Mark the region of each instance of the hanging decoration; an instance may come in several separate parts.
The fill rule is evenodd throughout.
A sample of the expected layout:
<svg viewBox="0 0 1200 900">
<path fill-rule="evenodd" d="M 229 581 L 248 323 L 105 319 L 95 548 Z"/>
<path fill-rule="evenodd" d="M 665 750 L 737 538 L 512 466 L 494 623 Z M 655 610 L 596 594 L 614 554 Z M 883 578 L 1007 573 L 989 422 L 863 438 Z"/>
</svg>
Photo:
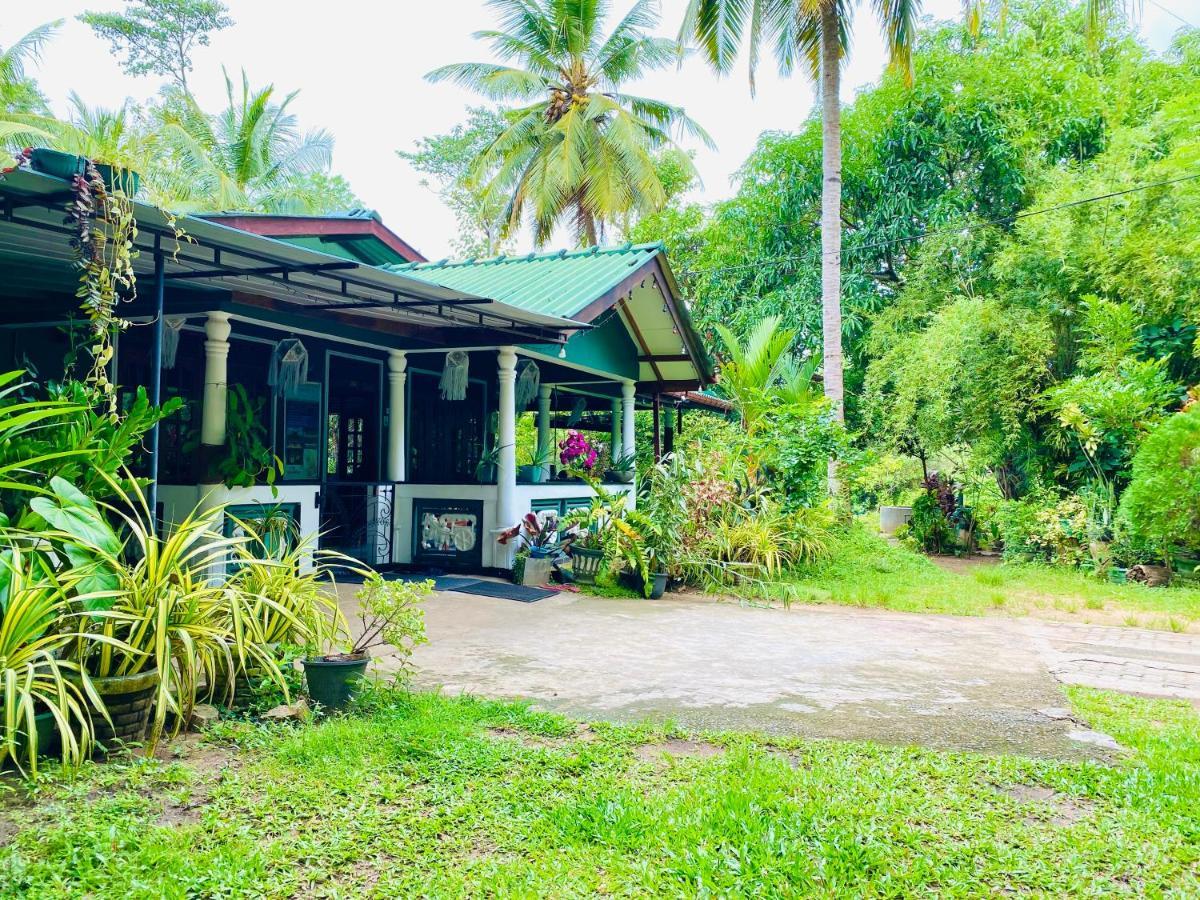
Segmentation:
<svg viewBox="0 0 1200 900">
<path fill-rule="evenodd" d="M 163 321 L 164 326 L 162 334 L 161 356 L 162 368 L 166 370 L 173 370 L 175 366 L 181 333 L 186 321 L 186 317 L 165 317 Z"/>
<path fill-rule="evenodd" d="M 450 351 L 446 356 L 443 370 L 439 384 L 442 399 L 449 401 L 460 401 L 465 399 L 468 385 L 469 355 L 463 351 Z"/>
<path fill-rule="evenodd" d="M 308 372 L 309 356 L 307 350 L 299 339 L 289 338 L 277 342 L 271 358 L 268 379 L 268 384 L 274 391 L 277 396 L 292 396 L 300 385 L 308 380 Z"/>
<path fill-rule="evenodd" d="M 580 395 L 576 401 L 569 416 L 567 424 L 569 428 L 578 424 L 583 417 L 586 407 L 586 399 Z"/>
<path fill-rule="evenodd" d="M 517 367 L 515 390 L 515 407 L 518 412 L 525 410 L 533 399 L 538 395 L 540 384 L 540 369 L 534 360 L 523 360 Z"/>
</svg>

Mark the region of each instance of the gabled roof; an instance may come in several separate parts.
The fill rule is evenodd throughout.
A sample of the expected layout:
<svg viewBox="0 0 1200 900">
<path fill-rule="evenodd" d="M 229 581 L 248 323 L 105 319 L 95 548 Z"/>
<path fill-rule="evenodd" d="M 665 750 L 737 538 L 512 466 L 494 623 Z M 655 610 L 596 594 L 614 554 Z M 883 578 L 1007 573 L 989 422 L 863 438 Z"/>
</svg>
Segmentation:
<svg viewBox="0 0 1200 900">
<path fill-rule="evenodd" d="M 384 225 L 379 214 L 375 210 L 357 208 L 323 215 L 300 215 L 239 212 L 204 213 L 199 216 L 244 231 L 270 237 L 305 248 L 376 266 L 422 262 L 426 259 L 413 247 Z"/>
<path fill-rule="evenodd" d="M 527 310 L 568 318 L 576 318 L 597 299 L 618 286 L 634 272 L 664 251 L 661 242 L 605 248 L 595 247 L 578 251 L 567 251 L 454 261 L 445 260 L 431 263 L 414 263 L 386 268 L 444 286 L 484 295 Z"/>
<path fill-rule="evenodd" d="M 464 260 L 387 266 L 387 270 L 424 280 L 438 286 L 486 296 L 527 312 L 597 324 L 597 318 L 615 306 L 639 353 L 640 382 L 683 388 L 711 382 L 713 365 L 691 321 L 666 257 L 663 243 L 625 244 L 621 246 Z"/>
</svg>

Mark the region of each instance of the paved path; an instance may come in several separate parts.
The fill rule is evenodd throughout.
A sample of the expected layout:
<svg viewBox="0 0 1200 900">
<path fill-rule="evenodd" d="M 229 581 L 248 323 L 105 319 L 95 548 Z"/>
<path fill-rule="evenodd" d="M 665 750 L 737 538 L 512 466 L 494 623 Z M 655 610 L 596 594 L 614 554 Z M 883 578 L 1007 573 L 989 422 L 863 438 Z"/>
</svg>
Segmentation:
<svg viewBox="0 0 1200 900">
<path fill-rule="evenodd" d="M 1028 621 L 1027 627 L 1051 673 L 1063 683 L 1084 685 L 1145 696 L 1179 698 L 1200 702 L 1200 636 L 1140 629 Z"/>
<path fill-rule="evenodd" d="M 416 653 L 417 686 L 494 697 L 521 697 L 572 715 L 619 721 L 671 720 L 691 729 L 737 728 L 821 738 L 867 739 L 986 751 L 1011 751 L 1063 757 L 1104 755 L 1112 741 L 1069 719 L 1060 681 L 1163 696 L 1200 697 L 1200 638 L 1181 635 L 997 617 L 969 618 L 828 607 L 761 609 L 703 599 L 619 600 L 565 594 L 531 604 L 445 592 L 432 599 L 426 608 L 430 642 Z"/>
</svg>

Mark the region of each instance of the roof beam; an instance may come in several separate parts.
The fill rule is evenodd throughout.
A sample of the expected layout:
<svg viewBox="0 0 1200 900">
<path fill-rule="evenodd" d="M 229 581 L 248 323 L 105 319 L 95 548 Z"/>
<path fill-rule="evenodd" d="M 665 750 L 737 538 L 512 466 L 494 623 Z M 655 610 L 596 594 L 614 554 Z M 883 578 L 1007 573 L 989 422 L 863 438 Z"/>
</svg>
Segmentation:
<svg viewBox="0 0 1200 900">
<path fill-rule="evenodd" d="M 361 264 L 351 261 L 314 264 L 306 264 L 265 266 L 247 269 L 224 268 L 183 272 L 165 276 L 169 281 L 234 277 L 254 277 L 266 275 L 284 275 L 300 273 L 314 273 L 357 268 Z"/>
</svg>

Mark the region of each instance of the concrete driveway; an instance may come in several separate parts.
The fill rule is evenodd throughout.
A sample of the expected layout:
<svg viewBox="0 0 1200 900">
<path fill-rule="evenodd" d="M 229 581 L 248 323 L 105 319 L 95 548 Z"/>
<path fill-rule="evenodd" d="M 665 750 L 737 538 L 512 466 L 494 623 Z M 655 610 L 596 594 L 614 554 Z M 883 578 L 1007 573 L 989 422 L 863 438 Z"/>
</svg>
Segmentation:
<svg viewBox="0 0 1200 900">
<path fill-rule="evenodd" d="M 1055 668 L 1076 675 L 1063 680 L 1088 683 L 1070 663 L 1070 648 L 1084 646 L 1046 624 L 1022 619 L 953 617 L 825 607 L 763 609 L 703 598 L 668 598 L 658 601 L 611 599 L 563 594 L 532 604 L 443 591 L 427 603 L 428 643 L 415 654 L 417 687 L 498 698 L 529 698 L 541 707 L 580 717 L 617 721 L 670 720 L 690 729 L 745 729 L 815 738 L 864 739 L 939 747 L 1069 757 L 1102 755 L 1112 748 L 1108 739 L 1071 720 Z M 1100 629 L 1104 632 L 1135 632 L 1131 629 Z"/>
</svg>

